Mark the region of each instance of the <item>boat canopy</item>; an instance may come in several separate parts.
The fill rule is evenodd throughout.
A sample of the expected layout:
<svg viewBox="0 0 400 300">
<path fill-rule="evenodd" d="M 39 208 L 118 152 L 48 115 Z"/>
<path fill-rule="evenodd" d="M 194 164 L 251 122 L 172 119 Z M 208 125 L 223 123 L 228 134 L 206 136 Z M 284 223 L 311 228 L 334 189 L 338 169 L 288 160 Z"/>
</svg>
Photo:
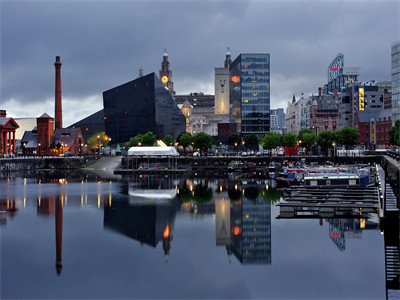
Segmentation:
<svg viewBox="0 0 400 300">
<path fill-rule="evenodd" d="M 151 146 L 149 147 L 131 147 L 128 151 L 128 156 L 179 156 L 179 154 L 177 151 L 174 147 L 161 147 Z"/>
</svg>

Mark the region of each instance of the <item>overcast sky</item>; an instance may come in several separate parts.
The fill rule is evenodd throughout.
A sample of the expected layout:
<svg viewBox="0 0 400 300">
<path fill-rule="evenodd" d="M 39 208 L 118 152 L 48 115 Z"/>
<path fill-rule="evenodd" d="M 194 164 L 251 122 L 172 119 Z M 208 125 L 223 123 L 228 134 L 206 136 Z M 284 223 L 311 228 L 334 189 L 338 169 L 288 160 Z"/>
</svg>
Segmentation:
<svg viewBox="0 0 400 300">
<path fill-rule="evenodd" d="M 138 75 L 138 69 L 142 66 L 145 74 L 159 71 L 164 48 L 167 49 L 173 75 L 174 87 L 178 95 L 193 92 L 214 93 L 214 68 L 223 66 L 226 49 L 229 45 L 233 60 L 239 53 L 252 52 L 265 52 L 271 54 L 271 108 L 284 107 L 293 94 L 317 93 L 317 88 L 327 82 L 327 67 L 338 52 L 344 53 L 345 66 L 361 66 L 361 81 L 375 80 L 379 81 L 390 80 L 390 47 L 393 42 L 400 39 L 400 1 L 178 1 L 1 1 L 1 81 L 0 109 L 6 109 L 11 117 L 37 117 L 45 111 L 54 117 L 54 60 L 57 55 L 61 56 L 62 66 L 63 116 L 65 127 L 102 108 L 102 92 L 122 83 L 135 79 Z"/>
</svg>

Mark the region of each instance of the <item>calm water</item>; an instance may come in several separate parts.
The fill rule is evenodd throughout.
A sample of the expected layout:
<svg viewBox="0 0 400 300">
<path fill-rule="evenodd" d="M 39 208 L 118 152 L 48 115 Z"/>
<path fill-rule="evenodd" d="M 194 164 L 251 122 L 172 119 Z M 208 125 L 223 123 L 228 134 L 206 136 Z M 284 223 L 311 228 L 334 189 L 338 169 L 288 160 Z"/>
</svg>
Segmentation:
<svg viewBox="0 0 400 300">
<path fill-rule="evenodd" d="M 302 219 L 298 220 L 276 219 L 278 208 L 273 204 L 280 199 L 280 192 L 273 189 L 274 183 L 266 180 L 221 180 L 189 179 L 181 177 L 140 177 L 116 181 L 88 179 L 84 175 L 76 178 L 4 178 L 0 179 L 1 221 L 1 298 L 209 298 L 370 298 L 385 299 L 385 271 L 384 238 L 379 229 L 376 218 L 357 220 Z"/>
</svg>

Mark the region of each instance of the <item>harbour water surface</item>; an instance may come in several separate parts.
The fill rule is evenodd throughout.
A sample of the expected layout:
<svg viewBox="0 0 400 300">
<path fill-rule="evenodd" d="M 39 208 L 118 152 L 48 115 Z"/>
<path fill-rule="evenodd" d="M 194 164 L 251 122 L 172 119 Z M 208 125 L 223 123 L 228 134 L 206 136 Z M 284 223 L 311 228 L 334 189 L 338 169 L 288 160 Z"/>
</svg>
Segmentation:
<svg viewBox="0 0 400 300">
<path fill-rule="evenodd" d="M 334 298 L 385 299 L 385 266 L 384 237 L 379 228 L 379 218 L 373 215 L 368 219 L 277 219 L 278 209 L 273 204 L 281 200 L 281 192 L 274 189 L 274 181 L 259 179 L 248 180 L 139 176 L 124 180 L 112 181 L 84 175 L 68 178 L 34 176 L 29 178 L 5 177 L 0 179 L 1 223 L 1 298 L 248 298 Z"/>
</svg>

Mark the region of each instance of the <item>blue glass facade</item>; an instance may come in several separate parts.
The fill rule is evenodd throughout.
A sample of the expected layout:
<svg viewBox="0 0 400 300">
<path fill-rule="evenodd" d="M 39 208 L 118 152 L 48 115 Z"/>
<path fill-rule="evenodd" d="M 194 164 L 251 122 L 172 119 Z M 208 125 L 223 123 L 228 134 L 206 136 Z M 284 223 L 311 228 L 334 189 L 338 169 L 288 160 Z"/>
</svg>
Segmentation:
<svg viewBox="0 0 400 300">
<path fill-rule="evenodd" d="M 242 134 L 263 134 L 270 131 L 270 55 L 262 53 L 248 53 L 244 54 L 240 54 L 234 61 L 231 66 L 230 73 L 231 76 L 230 89 L 231 119 L 240 125 L 239 129 Z"/>
<path fill-rule="evenodd" d="M 244 187 L 246 191 L 240 201 L 233 201 L 231 208 L 230 215 L 231 219 L 230 223 L 232 228 L 242 228 L 236 235 L 234 229 L 231 234 L 231 246 L 230 248 L 232 252 L 242 264 L 271 264 L 271 204 L 263 199 L 263 197 L 259 194 L 256 186 L 248 186 Z M 255 198 L 246 197 L 246 193 L 256 195 Z"/>
</svg>

